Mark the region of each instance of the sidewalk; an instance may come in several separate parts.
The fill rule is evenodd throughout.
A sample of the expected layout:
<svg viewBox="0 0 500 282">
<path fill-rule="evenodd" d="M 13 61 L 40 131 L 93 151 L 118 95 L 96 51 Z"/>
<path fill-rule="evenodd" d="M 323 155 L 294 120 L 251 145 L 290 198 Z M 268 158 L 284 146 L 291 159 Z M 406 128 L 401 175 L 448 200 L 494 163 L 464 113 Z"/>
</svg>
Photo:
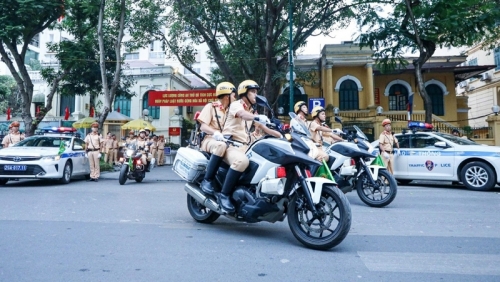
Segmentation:
<svg viewBox="0 0 500 282">
<path fill-rule="evenodd" d="M 146 179 L 154 180 L 159 181 L 180 182 L 185 181 L 177 175 L 172 169 L 172 165 L 165 165 L 160 167 L 158 166 L 154 168 L 151 172 L 146 173 Z M 100 178 L 103 179 L 114 179 L 118 180 L 119 174 L 119 167 L 115 167 L 115 171 L 111 172 L 110 171 L 102 172 Z"/>
</svg>

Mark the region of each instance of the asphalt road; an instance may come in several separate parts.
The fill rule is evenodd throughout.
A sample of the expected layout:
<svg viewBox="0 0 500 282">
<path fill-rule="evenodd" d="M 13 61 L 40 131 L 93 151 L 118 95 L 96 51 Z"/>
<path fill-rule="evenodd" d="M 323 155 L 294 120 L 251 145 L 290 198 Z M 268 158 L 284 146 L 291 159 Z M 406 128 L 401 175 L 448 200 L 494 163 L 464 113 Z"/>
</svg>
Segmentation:
<svg viewBox="0 0 500 282">
<path fill-rule="evenodd" d="M 32 181 L 11 182 L 0 188 L 0 281 L 500 281 L 500 189 L 490 192 L 476 192 L 445 184 L 401 186 L 394 202 L 386 208 L 371 208 L 363 204 L 354 192 L 348 194 L 353 215 L 351 231 L 341 244 L 329 251 L 316 251 L 305 248 L 293 237 L 286 222 L 249 224 L 231 221 L 222 217 L 209 226 L 193 222 L 186 208 L 186 196 L 182 184 L 172 173 L 170 167 L 155 168 L 156 177 L 148 174 L 143 183 L 128 182 L 123 187 L 118 184 L 116 173 L 104 174 L 98 183 L 77 180 L 67 185 L 54 185 L 50 182 Z"/>
</svg>

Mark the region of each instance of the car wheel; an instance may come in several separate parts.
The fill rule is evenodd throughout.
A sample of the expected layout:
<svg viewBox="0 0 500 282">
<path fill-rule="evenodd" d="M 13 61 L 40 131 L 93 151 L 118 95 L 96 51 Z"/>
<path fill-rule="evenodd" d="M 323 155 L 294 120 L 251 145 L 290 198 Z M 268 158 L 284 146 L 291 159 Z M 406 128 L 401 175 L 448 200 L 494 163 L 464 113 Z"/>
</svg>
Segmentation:
<svg viewBox="0 0 500 282">
<path fill-rule="evenodd" d="M 0 185 L 5 185 L 8 181 L 10 179 L 6 178 L 0 178 Z"/>
<path fill-rule="evenodd" d="M 60 178 L 60 183 L 63 184 L 68 184 L 70 181 L 71 180 L 72 168 L 71 164 L 68 162 L 66 162 L 66 163 L 63 170 L 63 175 L 61 179 Z"/>
<path fill-rule="evenodd" d="M 483 162 L 474 161 L 467 164 L 462 168 L 461 173 L 461 180 L 464 185 L 469 189 L 479 191 L 485 191 L 493 189 L 496 181 L 494 172 L 492 168 L 488 165 Z"/>
</svg>

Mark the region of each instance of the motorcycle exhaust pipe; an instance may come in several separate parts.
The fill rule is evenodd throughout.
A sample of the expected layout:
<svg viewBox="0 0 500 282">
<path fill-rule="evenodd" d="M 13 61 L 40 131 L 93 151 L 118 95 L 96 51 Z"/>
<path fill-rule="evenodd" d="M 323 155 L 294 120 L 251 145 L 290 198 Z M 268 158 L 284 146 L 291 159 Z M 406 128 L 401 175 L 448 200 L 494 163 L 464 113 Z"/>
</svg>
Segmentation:
<svg viewBox="0 0 500 282">
<path fill-rule="evenodd" d="M 198 202 L 211 210 L 220 214 L 222 214 L 222 212 L 217 202 L 205 196 L 199 188 L 195 187 L 188 183 L 186 183 L 184 188 L 186 192 Z"/>
</svg>

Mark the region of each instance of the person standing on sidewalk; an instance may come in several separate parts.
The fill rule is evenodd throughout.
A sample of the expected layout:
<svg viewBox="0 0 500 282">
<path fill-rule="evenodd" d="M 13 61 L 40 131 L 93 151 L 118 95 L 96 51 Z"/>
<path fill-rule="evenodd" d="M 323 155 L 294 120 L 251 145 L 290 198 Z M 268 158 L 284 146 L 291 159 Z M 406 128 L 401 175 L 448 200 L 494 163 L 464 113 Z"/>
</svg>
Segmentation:
<svg viewBox="0 0 500 282">
<path fill-rule="evenodd" d="M 88 155 L 90 166 L 90 181 L 95 181 L 97 182 L 100 175 L 100 166 L 99 162 L 101 153 L 100 154 L 101 146 L 101 138 L 98 131 L 99 124 L 95 121 L 91 126 L 92 132 L 87 135 L 85 139 L 86 146 L 86 150 Z"/>
<path fill-rule="evenodd" d="M 389 172 L 389 173 L 394 174 L 394 154 L 395 152 L 394 147 L 397 147 L 399 150 L 399 144 L 397 138 L 392 134 L 391 129 L 391 123 L 390 119 L 384 119 L 382 122 L 382 126 L 384 127 L 384 131 L 380 134 L 379 139 L 379 146 L 382 157 L 384 164 Z"/>
<path fill-rule="evenodd" d="M 158 145 L 157 150 L 158 148 L 158 156 L 157 163 L 158 161 L 158 166 L 163 166 L 164 164 L 164 158 L 165 158 L 164 154 L 165 142 L 164 135 L 160 135 L 157 143 Z"/>
<path fill-rule="evenodd" d="M 112 146 L 113 141 L 112 136 L 110 132 L 109 131 L 103 143 L 104 147 L 104 151 L 105 153 L 104 158 L 104 162 L 108 163 L 111 158 L 112 150 Z"/>
<path fill-rule="evenodd" d="M 17 121 L 15 121 L 10 124 L 9 129 L 10 129 L 9 134 L 8 134 L 3 138 L 2 142 L 3 148 L 6 148 L 14 145 L 20 142 L 20 141 L 24 140 L 24 135 L 19 132 L 20 123 Z"/>
<path fill-rule="evenodd" d="M 154 158 L 157 162 L 158 145 L 158 137 L 155 135 L 153 135 L 150 147 L 152 158 Z"/>
<path fill-rule="evenodd" d="M 117 160 L 118 146 L 118 142 L 116 139 L 116 135 L 112 133 L 111 138 L 110 147 L 108 151 L 109 153 L 108 159 L 108 163 L 113 166 L 114 165 L 116 164 Z"/>
</svg>

